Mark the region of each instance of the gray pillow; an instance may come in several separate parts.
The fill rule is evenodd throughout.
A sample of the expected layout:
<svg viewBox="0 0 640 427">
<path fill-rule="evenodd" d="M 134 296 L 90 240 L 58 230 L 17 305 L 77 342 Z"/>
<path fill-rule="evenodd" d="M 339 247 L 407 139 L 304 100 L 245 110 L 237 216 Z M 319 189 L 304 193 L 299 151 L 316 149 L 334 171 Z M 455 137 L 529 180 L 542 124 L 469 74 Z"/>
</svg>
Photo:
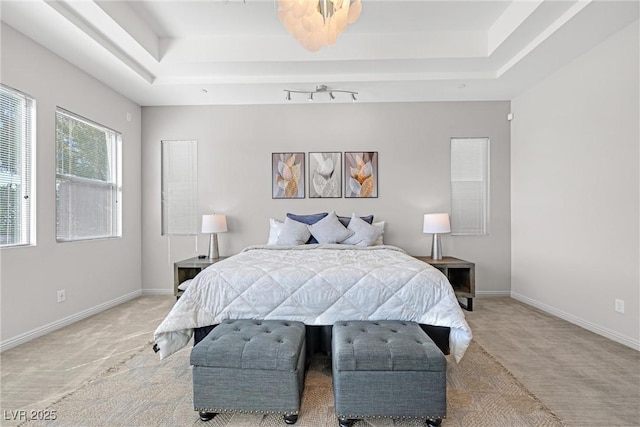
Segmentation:
<svg viewBox="0 0 640 427">
<path fill-rule="evenodd" d="M 372 246 L 381 235 L 383 230 L 379 227 L 374 226 L 368 223 L 357 216 L 353 215 L 349 223 L 348 229 L 352 230 L 355 233 L 350 237 L 342 242 L 343 244 L 347 244 L 363 246 Z"/>
<path fill-rule="evenodd" d="M 331 212 L 324 218 L 314 224 L 309 226 L 309 229 L 313 237 L 320 243 L 332 244 L 341 242 L 353 235 L 355 231 L 348 230 L 339 220 L 335 213 Z"/>
<path fill-rule="evenodd" d="M 338 218 L 342 224 L 347 228 L 351 218 L 352 217 L 348 217 L 338 216 Z M 366 216 L 361 216 L 360 218 L 370 224 L 374 223 L 373 222 L 374 217 L 373 215 L 370 215 Z"/>
<path fill-rule="evenodd" d="M 328 215 L 327 211 L 322 213 L 302 215 L 295 214 L 291 213 L 287 213 L 285 217 L 301 222 L 305 224 L 312 225 Z M 306 243 L 309 244 L 315 244 L 319 242 L 315 239 L 312 235 Z"/>
<path fill-rule="evenodd" d="M 280 233 L 277 238 L 276 243 L 278 245 L 285 245 L 289 246 L 304 245 L 311 235 L 307 225 L 291 219 L 287 217 L 280 229 Z"/>
</svg>

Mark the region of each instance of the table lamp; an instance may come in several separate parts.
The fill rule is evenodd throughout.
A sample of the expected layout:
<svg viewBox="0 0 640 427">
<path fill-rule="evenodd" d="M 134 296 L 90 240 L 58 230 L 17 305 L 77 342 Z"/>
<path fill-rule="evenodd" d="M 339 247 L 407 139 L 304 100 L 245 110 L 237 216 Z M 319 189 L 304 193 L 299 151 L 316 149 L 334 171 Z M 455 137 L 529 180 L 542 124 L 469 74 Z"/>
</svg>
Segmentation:
<svg viewBox="0 0 640 427">
<path fill-rule="evenodd" d="M 209 259 L 215 259 L 219 258 L 217 233 L 229 231 L 227 230 L 226 215 L 216 214 L 205 214 L 202 218 L 202 226 L 201 233 L 210 233 L 208 256 Z"/>
<path fill-rule="evenodd" d="M 447 233 L 451 232 L 449 217 L 448 213 L 437 213 L 433 214 L 425 214 L 424 217 L 423 233 L 433 233 L 431 259 L 438 260 L 442 259 L 442 252 L 441 243 L 439 235 L 443 233 Z"/>
</svg>

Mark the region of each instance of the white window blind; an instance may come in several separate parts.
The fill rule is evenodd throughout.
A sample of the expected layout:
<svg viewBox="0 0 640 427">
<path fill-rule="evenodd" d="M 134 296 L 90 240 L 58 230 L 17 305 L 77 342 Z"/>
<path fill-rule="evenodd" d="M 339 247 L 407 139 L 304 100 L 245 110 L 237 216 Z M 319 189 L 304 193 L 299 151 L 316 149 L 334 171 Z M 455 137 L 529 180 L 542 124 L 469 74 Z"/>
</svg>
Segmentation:
<svg viewBox="0 0 640 427">
<path fill-rule="evenodd" d="M 161 141 L 162 169 L 162 235 L 197 235 L 198 231 L 197 178 L 197 141 Z"/>
<path fill-rule="evenodd" d="M 35 145 L 35 100 L 17 91 L 2 85 L 0 89 L 0 247 L 16 246 L 33 244 L 35 240 L 35 216 L 33 212 L 34 205 L 33 152 Z"/>
<path fill-rule="evenodd" d="M 489 233 L 488 227 L 489 221 L 489 138 L 451 138 L 451 145 L 451 223 L 452 235 L 485 235 Z"/>
<path fill-rule="evenodd" d="M 121 134 L 96 123 L 59 108 L 56 112 L 56 161 L 57 241 L 61 242 L 118 237 L 121 236 L 121 149 Z"/>
</svg>

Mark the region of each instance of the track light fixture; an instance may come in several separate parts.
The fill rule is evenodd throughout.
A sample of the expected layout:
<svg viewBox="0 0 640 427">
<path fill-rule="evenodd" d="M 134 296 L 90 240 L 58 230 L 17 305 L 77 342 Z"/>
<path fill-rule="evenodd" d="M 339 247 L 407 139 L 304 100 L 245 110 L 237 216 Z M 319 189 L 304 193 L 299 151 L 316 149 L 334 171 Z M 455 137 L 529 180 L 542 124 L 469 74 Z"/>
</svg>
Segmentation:
<svg viewBox="0 0 640 427">
<path fill-rule="evenodd" d="M 285 100 L 287 101 L 291 101 L 291 94 L 294 93 L 306 94 L 308 97 L 308 101 L 310 102 L 314 101 L 314 94 L 328 94 L 330 100 L 332 101 L 336 99 L 335 93 L 339 94 L 342 93 L 350 94 L 353 102 L 357 101 L 358 92 L 354 91 L 345 90 L 337 89 L 331 89 L 325 85 L 319 85 L 313 90 L 299 90 L 283 89 L 286 93 Z"/>
</svg>

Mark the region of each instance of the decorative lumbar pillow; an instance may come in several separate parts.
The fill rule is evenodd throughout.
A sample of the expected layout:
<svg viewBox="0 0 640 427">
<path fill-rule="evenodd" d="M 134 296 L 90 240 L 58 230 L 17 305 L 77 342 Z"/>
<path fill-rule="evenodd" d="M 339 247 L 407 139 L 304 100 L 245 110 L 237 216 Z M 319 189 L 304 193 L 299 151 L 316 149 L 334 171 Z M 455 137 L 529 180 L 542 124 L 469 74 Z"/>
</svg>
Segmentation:
<svg viewBox="0 0 640 427">
<path fill-rule="evenodd" d="M 287 213 L 286 216 L 291 219 L 308 225 L 312 225 L 319 221 L 328 215 L 327 211 L 321 213 L 304 215 L 300 215 L 291 213 Z M 312 235 L 307 242 L 309 244 L 318 243 L 316 239 Z"/>
<path fill-rule="evenodd" d="M 341 243 L 362 246 L 372 246 L 380 236 L 382 234 L 381 229 L 370 224 L 353 214 L 347 228 L 355 233 Z"/>
<path fill-rule="evenodd" d="M 282 227 L 284 223 L 280 221 L 270 218 L 270 228 L 268 240 L 267 245 L 276 245 L 277 243 L 277 239 L 280 233 Z"/>
<path fill-rule="evenodd" d="M 332 244 L 341 242 L 353 235 L 355 231 L 348 230 L 339 220 L 335 213 L 331 212 L 324 218 L 314 224 L 309 226 L 310 233 L 316 239 L 318 243 L 325 244 Z"/>
<path fill-rule="evenodd" d="M 346 227 L 347 227 L 352 217 L 348 217 L 338 216 L 338 218 L 342 224 Z M 366 216 L 362 216 L 359 218 L 370 224 L 372 224 L 373 223 L 374 215 L 370 215 Z"/>
<path fill-rule="evenodd" d="M 291 246 L 302 245 L 306 243 L 311 235 L 307 225 L 303 223 L 293 220 L 287 217 L 284 222 L 276 241 L 276 245 L 286 245 Z"/>
</svg>

